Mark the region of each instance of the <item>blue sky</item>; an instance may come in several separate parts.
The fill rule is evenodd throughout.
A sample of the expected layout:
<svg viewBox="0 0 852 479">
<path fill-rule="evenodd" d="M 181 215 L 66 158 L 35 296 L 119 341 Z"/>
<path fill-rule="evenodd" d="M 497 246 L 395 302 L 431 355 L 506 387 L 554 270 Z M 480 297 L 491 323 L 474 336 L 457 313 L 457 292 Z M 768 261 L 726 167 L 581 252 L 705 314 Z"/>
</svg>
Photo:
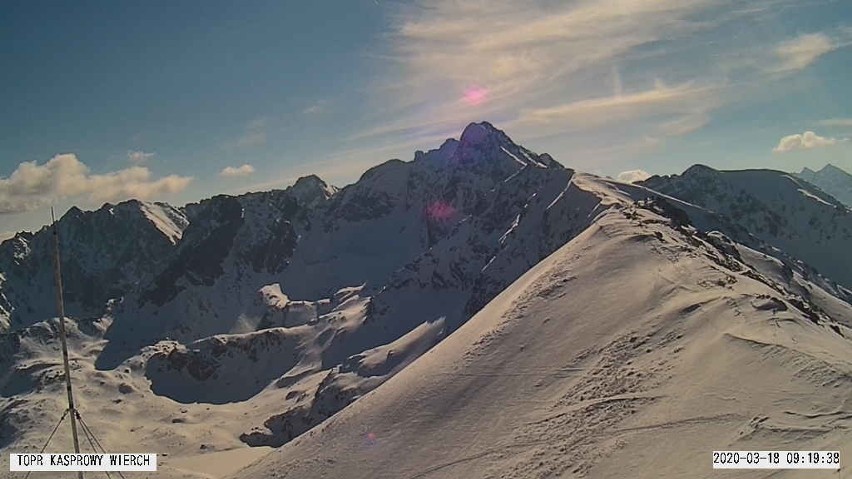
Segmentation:
<svg viewBox="0 0 852 479">
<path fill-rule="evenodd" d="M 391 158 L 412 159 L 414 150 L 434 148 L 472 121 L 489 120 L 531 150 L 550 153 L 566 166 L 608 176 L 639 169 L 653 173 L 676 173 L 697 162 L 724 169 L 760 167 L 793 170 L 832 163 L 852 172 L 852 3 L 844 0 L 575 0 L 571 1 L 443 0 L 392 2 L 382 0 L 296 1 L 6 1 L 0 7 L 0 188 L 0 236 L 44 224 L 48 205 L 92 207 L 133 197 L 181 204 L 215 194 L 284 187 L 303 174 L 315 173 L 340 186 L 353 181 L 368 167 Z"/>
</svg>

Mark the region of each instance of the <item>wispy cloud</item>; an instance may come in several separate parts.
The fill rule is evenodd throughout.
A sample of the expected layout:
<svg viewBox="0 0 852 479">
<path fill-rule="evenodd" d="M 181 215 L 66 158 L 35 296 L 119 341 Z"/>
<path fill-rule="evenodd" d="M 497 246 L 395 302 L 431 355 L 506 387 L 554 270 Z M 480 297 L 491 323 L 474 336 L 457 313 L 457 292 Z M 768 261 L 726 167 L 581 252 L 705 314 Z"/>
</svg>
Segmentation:
<svg viewBox="0 0 852 479">
<path fill-rule="evenodd" d="M 785 153 L 797 150 L 804 150 L 825 147 L 834 145 L 840 142 L 849 141 L 846 139 L 839 139 L 828 137 L 823 137 L 818 135 L 812 131 L 803 132 L 805 133 L 789 135 L 782 138 L 773 150 L 776 153 Z"/>
<path fill-rule="evenodd" d="M 699 130 L 708 124 L 710 120 L 710 116 L 702 111 L 697 111 L 688 113 L 669 121 L 662 123 L 659 128 L 661 133 L 666 136 L 682 136 Z"/>
<path fill-rule="evenodd" d="M 348 137 L 348 141 L 377 143 L 430 135 L 437 141 L 446 132 L 457 132 L 468 122 L 488 119 L 522 142 L 538 141 L 572 149 L 608 149 L 622 157 L 641 154 L 666 142 L 667 138 L 694 134 L 706 127 L 726 104 L 759 100 L 770 86 L 779 92 L 790 86 L 774 80 L 813 65 L 820 57 L 849 44 L 852 30 L 840 28 L 790 35 L 787 25 L 773 23 L 788 15 L 800 15 L 809 7 L 793 0 L 753 0 L 746 5 L 735 0 L 531 0 L 523 3 L 510 0 L 422 0 L 393 4 L 388 49 L 377 55 L 387 66 L 375 82 L 372 100 L 381 113 Z M 599 145 L 589 145 L 591 136 L 604 142 Z"/>
<path fill-rule="evenodd" d="M 244 148 L 252 148 L 266 145 L 267 141 L 267 134 L 268 118 L 257 118 L 246 124 L 242 133 L 237 139 L 229 143 L 229 147 Z"/>
<path fill-rule="evenodd" d="M 671 123 L 666 127 L 638 134 L 678 135 L 703 128 L 715 104 L 710 99 L 721 91 L 711 88 L 720 81 L 704 75 L 699 83 L 689 83 L 670 69 L 662 70 L 673 77 L 651 86 L 647 75 L 626 77 L 620 67 L 642 48 L 678 38 L 709 28 L 706 21 L 696 21 L 697 14 L 716 11 L 722 5 L 716 0 L 581 0 L 570 2 L 491 0 L 426 0 L 398 7 L 393 18 L 389 73 L 376 85 L 376 98 L 388 113 L 352 136 L 359 140 L 374 140 L 396 136 L 458 130 L 467 122 L 488 119 L 524 138 L 580 128 L 597 128 L 634 118 L 656 116 L 654 123 Z M 588 123 L 581 121 L 582 115 L 592 113 Z"/>
<path fill-rule="evenodd" d="M 681 115 L 673 122 L 669 122 L 664 129 L 674 134 L 685 134 L 691 127 L 693 131 L 704 124 L 706 120 L 692 118 L 689 113 L 708 106 L 714 88 L 686 84 L 670 87 L 658 82 L 652 89 L 626 94 L 587 99 L 543 108 L 522 110 L 515 124 L 519 126 L 526 125 L 559 125 L 559 128 L 571 130 L 593 128 L 650 115 L 659 115 L 664 113 Z"/>
<path fill-rule="evenodd" d="M 302 110 L 303 115 L 314 115 L 320 113 L 324 111 L 329 101 L 322 99 L 314 102 L 309 105 Z"/>
<path fill-rule="evenodd" d="M 0 179 L 0 214 L 19 213 L 29 211 L 43 206 L 58 198 L 79 198 L 94 202 L 117 201 L 130 198 L 151 199 L 180 192 L 188 186 L 193 178 L 173 175 L 155 179 L 147 167 L 136 166 L 102 174 L 92 174 L 88 166 L 78 160 L 74 154 L 61 154 L 40 165 L 34 161 L 20 163 L 9 177 Z"/>
<path fill-rule="evenodd" d="M 827 119 L 819 121 L 819 125 L 827 127 L 852 127 L 852 118 L 833 118 L 831 119 Z"/>
<path fill-rule="evenodd" d="M 143 163 L 155 156 L 155 153 L 147 152 L 139 150 L 140 151 L 129 150 L 127 153 L 127 157 L 130 162 L 135 163 Z"/>
<path fill-rule="evenodd" d="M 775 51 L 780 63 L 777 68 L 780 72 L 788 72 L 801 70 L 807 67 L 813 63 L 820 57 L 838 48 L 839 44 L 834 40 L 824 33 L 812 33 L 801 35 L 793 39 L 782 42 Z"/>
<path fill-rule="evenodd" d="M 248 164 L 243 164 L 243 165 L 236 167 L 229 166 L 220 171 L 219 176 L 224 177 L 241 177 L 248 176 L 254 173 L 255 169 L 252 165 Z"/>
<path fill-rule="evenodd" d="M 716 52 L 712 60 L 718 62 L 718 67 L 728 75 L 743 76 L 746 81 L 753 81 L 765 87 L 768 82 L 800 72 L 814 66 L 823 57 L 852 44 L 852 28 L 828 28 L 822 31 L 814 31 L 791 36 L 778 34 L 762 37 L 753 42 L 741 45 L 737 48 L 729 48 Z M 804 3 L 785 6 L 791 9 L 808 9 Z M 783 0 L 765 0 L 770 4 L 774 2 L 784 5 Z M 795 11 L 788 11 L 786 15 L 800 15 Z M 755 20 L 762 20 L 759 15 Z M 771 18 L 771 14 L 766 14 Z"/>
</svg>

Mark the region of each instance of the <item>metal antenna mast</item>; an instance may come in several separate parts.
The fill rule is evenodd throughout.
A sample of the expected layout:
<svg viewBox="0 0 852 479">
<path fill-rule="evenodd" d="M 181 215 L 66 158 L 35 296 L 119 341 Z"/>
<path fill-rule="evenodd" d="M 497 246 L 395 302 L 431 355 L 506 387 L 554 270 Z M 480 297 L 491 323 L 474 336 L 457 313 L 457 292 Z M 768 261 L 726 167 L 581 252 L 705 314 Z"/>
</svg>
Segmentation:
<svg viewBox="0 0 852 479">
<path fill-rule="evenodd" d="M 77 429 L 77 413 L 73 396 L 68 353 L 66 335 L 64 301 L 61 272 L 58 228 L 53 207 L 51 207 L 52 226 L 54 242 L 54 277 L 56 285 L 56 298 L 59 321 L 60 336 L 64 370 L 70 422 L 71 426 L 74 449 L 75 453 L 80 453 L 79 441 Z M 77 475 L 78 479 L 83 479 L 83 472 L 78 470 Z"/>
</svg>

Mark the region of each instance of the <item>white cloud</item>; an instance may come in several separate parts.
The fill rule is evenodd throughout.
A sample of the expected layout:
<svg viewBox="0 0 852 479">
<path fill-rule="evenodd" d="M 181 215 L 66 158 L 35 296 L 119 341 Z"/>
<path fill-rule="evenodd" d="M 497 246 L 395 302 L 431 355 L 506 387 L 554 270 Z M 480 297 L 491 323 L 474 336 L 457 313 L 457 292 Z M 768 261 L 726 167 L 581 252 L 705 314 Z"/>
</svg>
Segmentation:
<svg viewBox="0 0 852 479">
<path fill-rule="evenodd" d="M 848 141 L 845 139 L 839 139 L 827 137 L 822 137 L 811 131 L 807 131 L 803 133 L 790 135 L 783 137 L 773 151 L 777 153 L 784 153 L 796 150 L 812 149 L 834 145 L 839 142 Z"/>
<path fill-rule="evenodd" d="M 782 43 L 777 47 L 775 52 L 780 62 L 778 69 L 783 72 L 797 71 L 803 69 L 811 64 L 820 57 L 836 49 L 839 45 L 827 35 L 823 33 L 810 33 L 801 35 L 791 40 L 786 41 Z"/>
<path fill-rule="evenodd" d="M 618 174 L 616 179 L 623 182 L 632 183 L 642 181 L 647 179 L 651 177 L 651 174 L 641 169 L 633 170 L 624 171 Z"/>
<path fill-rule="evenodd" d="M 83 198 L 93 202 L 116 201 L 132 198 L 143 199 L 150 199 L 179 192 L 187 187 L 193 178 L 174 175 L 153 179 L 150 170 L 145 167 L 136 166 L 103 174 L 91 174 L 89 167 L 77 159 L 74 154 L 60 154 L 40 166 L 34 161 L 21 163 L 8 178 L 0 178 L 0 214 L 17 213 L 29 211 L 43 206 L 58 198 Z"/>
<path fill-rule="evenodd" d="M 155 153 L 145 152 L 140 150 L 140 151 L 129 150 L 127 153 L 127 157 L 130 162 L 135 163 L 142 163 L 146 161 L 155 156 Z"/>
<path fill-rule="evenodd" d="M 250 175 L 255 172 L 255 168 L 249 164 L 243 164 L 242 166 L 236 167 L 229 166 L 224 168 L 219 174 L 222 177 L 242 177 Z"/>
</svg>

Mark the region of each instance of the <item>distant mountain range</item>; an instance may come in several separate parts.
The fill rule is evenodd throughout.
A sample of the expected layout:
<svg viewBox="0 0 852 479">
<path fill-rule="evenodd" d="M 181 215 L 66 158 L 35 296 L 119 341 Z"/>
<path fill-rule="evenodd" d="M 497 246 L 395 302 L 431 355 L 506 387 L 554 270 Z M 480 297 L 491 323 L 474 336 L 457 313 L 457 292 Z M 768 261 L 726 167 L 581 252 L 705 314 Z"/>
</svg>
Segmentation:
<svg viewBox="0 0 852 479">
<path fill-rule="evenodd" d="M 830 164 L 828 164 L 816 172 L 806 167 L 799 173 L 796 176 L 818 187 L 827 193 L 833 196 L 847 206 L 852 208 L 852 175 L 842 169 Z"/>
<path fill-rule="evenodd" d="M 85 385 L 80 400 L 96 430 L 108 429 L 119 403 L 132 435 L 115 431 L 110 439 L 117 448 L 185 452 L 202 440 L 212 448 L 285 445 L 414 364 L 428 364 L 400 377 L 368 413 L 385 413 L 438 440 L 405 413 L 420 410 L 451 415 L 455 402 L 486 405 L 487 381 L 464 380 L 464 364 L 502 365 L 499 374 L 514 374 L 509 357 L 530 370 L 567 368 L 568 374 L 523 385 L 541 389 L 541 404 L 557 396 L 547 389 L 604 354 L 612 368 L 645 361 L 629 351 L 670 351 L 729 329 L 737 338 L 796 349 L 796 353 L 742 351 L 748 361 L 762 361 L 775 378 L 786 378 L 788 363 L 805 369 L 817 366 L 797 355 L 826 348 L 824 359 L 836 367 L 832 353 L 850 342 L 852 318 L 852 211 L 814 182 L 773 170 L 720 171 L 698 164 L 679 174 L 629 184 L 578 172 L 517 144 L 490 123 L 469 124 L 458 139 L 447 139 L 438 149 L 415 153 L 413 161 L 391 160 L 366 171 L 356 183 L 339 189 L 312 175 L 285 189 L 231 196 L 222 195 L 184 206 L 130 201 L 88 212 L 73 208 L 59 220 L 75 379 Z M 57 365 L 50 232 L 46 227 L 37 233 L 20 233 L 0 246 L 0 371 L 0 447 L 18 450 L 37 443 L 60 414 L 61 368 Z M 597 376 L 589 374 L 574 385 L 576 397 L 636 395 L 651 384 L 637 376 L 595 390 Z M 306 462 L 294 477 L 378 477 L 351 463 Z M 607 408 L 583 426 L 599 435 L 620 423 L 624 410 Z M 742 311 L 778 323 L 777 337 L 762 329 L 736 329 Z M 462 397 L 443 396 L 434 404 L 425 385 L 440 389 L 466 383 Z M 524 399 L 511 390 L 492 390 L 495 408 Z M 386 477 L 412 477 L 423 461 L 412 459 L 405 470 L 392 468 Z M 796 346 L 783 342 L 795 332 L 792 323 L 809 331 Z M 453 337 L 441 360 L 428 351 Z M 458 436 L 446 445 L 489 440 Z M 708 351 L 728 354 L 726 347 L 711 341 Z M 702 316 L 701 324 L 687 325 L 693 311 Z M 473 469 L 452 477 L 481 477 Z M 272 477 L 271 469 L 263 469 L 252 477 Z M 723 426 L 732 438 L 740 424 Z M 830 394 L 851 392 L 848 382 Z M 634 407 L 655 404 L 651 395 Z M 417 370 L 431 375 L 420 385 Z M 215 417 L 215 432 L 202 428 Z M 397 401 L 412 411 L 392 410 Z M 504 428 L 523 418 L 510 417 Z"/>
</svg>

